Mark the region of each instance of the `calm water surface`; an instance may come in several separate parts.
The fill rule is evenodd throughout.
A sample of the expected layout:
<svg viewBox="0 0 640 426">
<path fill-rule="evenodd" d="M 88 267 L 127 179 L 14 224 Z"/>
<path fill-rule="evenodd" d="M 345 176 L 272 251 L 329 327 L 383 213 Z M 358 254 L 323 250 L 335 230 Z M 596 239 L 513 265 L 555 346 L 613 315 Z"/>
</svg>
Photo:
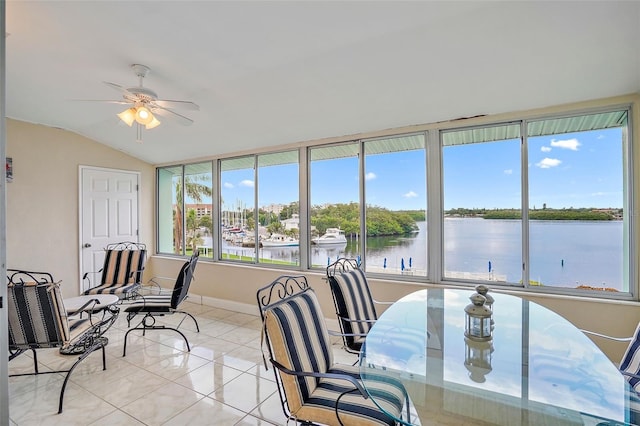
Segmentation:
<svg viewBox="0 0 640 426">
<path fill-rule="evenodd" d="M 544 285 L 574 287 L 578 284 L 622 289 L 623 275 L 623 221 L 530 221 L 530 279 Z M 519 220 L 487 220 L 480 218 L 447 218 L 444 222 L 444 265 L 445 275 L 452 278 L 465 273 L 471 274 L 468 278 L 485 280 L 491 277 L 513 283 L 520 283 L 522 269 L 521 224 Z M 411 267 L 416 275 L 425 275 L 427 262 L 427 234 L 425 222 L 418 222 L 419 232 L 405 236 L 367 238 L 367 269 L 371 271 L 387 271 L 391 273 L 400 273 L 403 262 L 406 269 Z M 324 266 L 342 256 L 355 257 L 360 254 L 359 240 L 353 239 L 343 246 L 311 248 L 312 263 L 317 266 Z M 261 257 L 294 261 L 299 259 L 299 247 L 261 249 Z M 491 261 L 491 276 L 488 268 Z"/>
</svg>

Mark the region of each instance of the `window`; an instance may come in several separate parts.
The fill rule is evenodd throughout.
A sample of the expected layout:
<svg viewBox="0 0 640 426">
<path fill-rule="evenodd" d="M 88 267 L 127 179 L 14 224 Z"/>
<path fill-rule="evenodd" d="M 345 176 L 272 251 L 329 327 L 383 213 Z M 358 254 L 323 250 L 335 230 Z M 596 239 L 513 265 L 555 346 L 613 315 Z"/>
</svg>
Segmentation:
<svg viewBox="0 0 640 426">
<path fill-rule="evenodd" d="M 325 267 L 339 257 L 357 257 L 360 253 L 359 241 L 360 229 L 359 176 L 359 143 L 350 143 L 339 145 L 310 149 L 309 159 L 310 163 L 309 172 L 310 228 L 310 267 Z"/>
<path fill-rule="evenodd" d="M 443 195 L 444 207 L 442 259 L 444 266 L 443 279 L 486 281 L 529 287 L 564 288 L 581 291 L 629 292 L 629 236 L 627 158 L 628 110 L 526 121 L 496 126 L 442 132 Z M 520 138 L 520 128 L 526 129 L 526 137 Z"/>
<path fill-rule="evenodd" d="M 200 248 L 204 256 L 211 256 L 212 248 L 212 162 L 158 168 L 157 176 L 158 182 L 158 245 L 160 253 L 191 254 L 194 249 Z"/>
<path fill-rule="evenodd" d="M 259 262 L 277 264 L 281 266 L 300 266 L 300 252 L 299 239 L 300 235 L 299 218 L 299 168 L 298 151 L 289 151 L 280 153 L 268 154 L 258 156 L 258 220 L 260 227 L 259 235 L 260 241 Z"/>
<path fill-rule="evenodd" d="M 521 151 L 520 124 L 506 124 L 506 125 L 442 132 L 442 166 L 444 218 L 443 223 L 443 279 L 518 283 L 522 278 L 522 226 L 520 210 L 522 201 L 521 190 Z"/>
<path fill-rule="evenodd" d="M 426 169 L 425 139 L 423 134 L 365 141 L 363 145 L 365 156 L 364 182 L 366 206 L 366 235 L 365 268 L 367 272 L 427 276 Z"/>
<path fill-rule="evenodd" d="M 635 293 L 634 248 L 631 180 L 630 108 L 615 108 L 517 120 L 471 127 L 432 130 L 216 160 L 218 179 L 214 188 L 211 162 L 157 168 L 158 253 L 187 255 L 197 248 L 213 259 L 290 268 L 322 269 L 340 257 L 357 258 L 370 275 L 420 282 L 482 284 L 521 287 L 535 291 L 621 298 Z M 220 199 L 212 203 L 213 192 Z"/>
<path fill-rule="evenodd" d="M 629 228 L 626 176 L 627 110 L 557 118 L 529 122 L 527 126 L 529 200 L 529 284 L 538 286 L 575 288 L 587 290 L 629 291 L 627 275 L 628 265 L 625 261 L 629 252 L 624 234 Z"/>
<path fill-rule="evenodd" d="M 253 212 L 255 208 L 255 155 L 237 158 L 220 160 L 220 209 L 221 215 L 220 219 L 222 228 L 221 236 L 222 240 L 220 259 L 248 262 L 256 262 L 256 230 Z"/>
</svg>

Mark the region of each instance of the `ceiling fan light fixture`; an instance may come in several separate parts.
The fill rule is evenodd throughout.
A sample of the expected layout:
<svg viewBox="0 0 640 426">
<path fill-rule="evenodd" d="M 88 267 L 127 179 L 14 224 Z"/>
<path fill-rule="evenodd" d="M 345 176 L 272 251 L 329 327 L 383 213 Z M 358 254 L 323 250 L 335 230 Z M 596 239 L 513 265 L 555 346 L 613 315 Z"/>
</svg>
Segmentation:
<svg viewBox="0 0 640 426">
<path fill-rule="evenodd" d="M 129 108 L 124 111 L 116 115 L 118 116 L 118 117 L 130 127 L 131 127 L 133 123 L 136 119 L 136 109 L 134 108 Z"/>
<path fill-rule="evenodd" d="M 152 129 L 156 127 L 162 123 L 154 116 L 152 116 L 152 119 L 150 123 L 145 125 L 145 129 L 148 130 Z"/>
<path fill-rule="evenodd" d="M 140 106 L 136 108 L 135 119 L 139 124 L 146 125 L 151 124 L 154 119 L 155 118 L 149 109 L 144 106 Z"/>
</svg>

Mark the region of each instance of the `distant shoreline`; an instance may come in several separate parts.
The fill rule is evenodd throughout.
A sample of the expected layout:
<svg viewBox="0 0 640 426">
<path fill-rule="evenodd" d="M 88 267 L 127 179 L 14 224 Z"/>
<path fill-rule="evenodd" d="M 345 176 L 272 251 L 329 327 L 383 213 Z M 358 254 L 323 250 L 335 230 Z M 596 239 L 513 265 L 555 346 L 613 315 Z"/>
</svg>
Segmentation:
<svg viewBox="0 0 640 426">
<path fill-rule="evenodd" d="M 573 209 L 575 208 L 561 209 L 546 209 L 534 209 L 529 211 L 529 219 L 534 220 L 587 220 L 600 221 L 623 220 L 623 208 L 609 208 L 605 209 L 587 208 Z M 487 219 L 522 219 L 521 209 L 468 209 L 458 208 L 445 211 L 445 217 L 460 217 L 468 218 L 475 217 Z"/>
</svg>

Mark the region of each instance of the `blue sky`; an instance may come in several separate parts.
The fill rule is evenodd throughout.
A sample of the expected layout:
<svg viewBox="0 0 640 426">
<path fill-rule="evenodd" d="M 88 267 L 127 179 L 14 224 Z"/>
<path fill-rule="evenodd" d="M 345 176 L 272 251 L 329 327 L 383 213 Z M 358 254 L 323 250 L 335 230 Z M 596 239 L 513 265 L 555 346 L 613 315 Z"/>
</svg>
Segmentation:
<svg viewBox="0 0 640 426">
<path fill-rule="evenodd" d="M 529 207 L 542 208 L 544 203 L 548 208 L 579 207 L 622 207 L 622 149 L 620 128 L 598 131 L 529 138 L 528 164 L 530 196 Z M 520 140 L 512 140 L 445 147 L 443 156 L 444 200 L 445 209 L 461 207 L 470 208 L 519 208 L 521 195 Z M 391 154 L 366 156 L 366 198 L 368 204 L 385 207 L 392 210 L 408 209 L 415 210 L 424 209 L 426 205 L 425 154 L 416 150 Z M 358 201 L 358 163 L 356 157 L 332 160 L 314 161 L 311 166 L 311 204 L 346 203 Z M 274 203 L 286 204 L 298 198 L 298 165 L 261 167 L 259 202 L 260 206 Z M 252 170 L 227 171 L 223 175 L 222 194 L 227 206 L 241 204 L 249 208 L 253 206 L 254 179 Z"/>
<path fill-rule="evenodd" d="M 544 203 L 548 208 L 581 207 L 622 207 L 622 149 L 620 128 L 598 131 L 529 138 L 528 162 L 529 198 L 530 208 L 542 208 Z M 519 208 L 521 196 L 520 141 L 515 140 L 445 147 L 443 161 L 445 209 L 461 207 L 472 208 Z"/>
</svg>

